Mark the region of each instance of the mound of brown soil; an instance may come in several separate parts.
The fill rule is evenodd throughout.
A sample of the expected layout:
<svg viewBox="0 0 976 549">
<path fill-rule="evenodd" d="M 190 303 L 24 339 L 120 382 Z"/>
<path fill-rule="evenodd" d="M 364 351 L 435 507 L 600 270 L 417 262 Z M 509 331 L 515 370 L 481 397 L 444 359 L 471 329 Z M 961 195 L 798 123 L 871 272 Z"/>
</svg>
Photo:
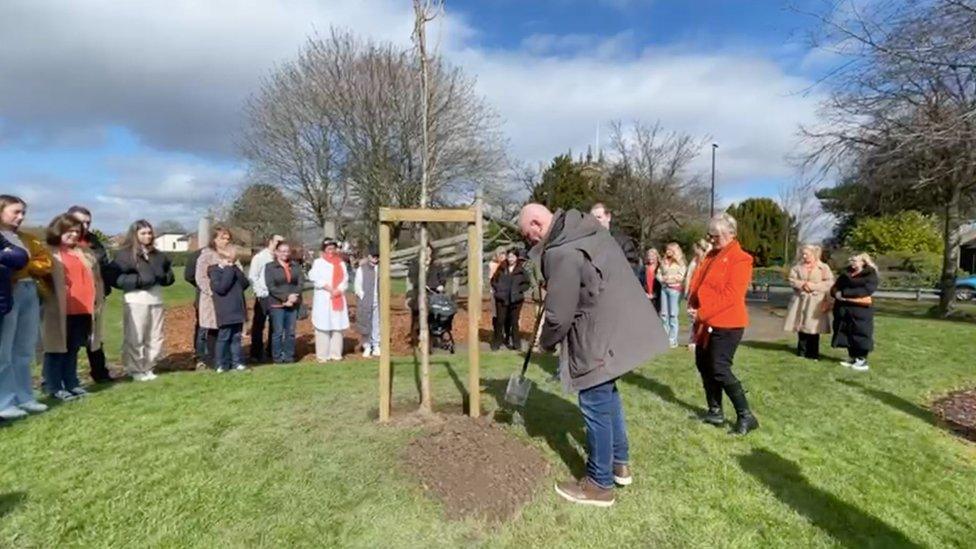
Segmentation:
<svg viewBox="0 0 976 549">
<path fill-rule="evenodd" d="M 541 480 L 548 475 L 549 465 L 538 450 L 522 443 L 487 418 L 475 419 L 455 416 L 446 418 L 443 422 L 412 442 L 405 451 L 404 462 L 408 471 L 419 480 L 427 493 L 442 503 L 448 517 L 454 519 L 473 517 L 497 523 L 510 519 L 531 499 Z"/>
<path fill-rule="evenodd" d="M 976 441 L 976 388 L 966 390 L 956 391 L 934 402 L 932 406 L 933 412 L 941 419 L 957 434 L 972 441 Z"/>
</svg>

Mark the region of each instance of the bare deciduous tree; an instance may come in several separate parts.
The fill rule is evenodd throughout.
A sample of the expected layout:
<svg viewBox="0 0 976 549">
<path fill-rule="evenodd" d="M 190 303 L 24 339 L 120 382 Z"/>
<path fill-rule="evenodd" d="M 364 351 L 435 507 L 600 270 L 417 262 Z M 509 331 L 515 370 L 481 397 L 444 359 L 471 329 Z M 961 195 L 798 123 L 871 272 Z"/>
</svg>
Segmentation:
<svg viewBox="0 0 976 549">
<path fill-rule="evenodd" d="M 973 0 L 883 1 L 863 5 L 849 0 L 826 13 L 812 14 L 822 23 L 822 32 L 814 37 L 814 46 L 835 50 L 844 60 L 825 80 L 833 89 L 832 95 L 822 106 L 823 124 L 801 129 L 813 148 L 807 163 L 844 175 L 853 174 L 866 184 L 902 184 L 908 189 L 931 198 L 918 206 L 939 213 L 943 221 L 944 251 L 939 311 L 948 315 L 953 302 L 959 228 L 963 206 L 976 189 L 976 4 Z"/>
<path fill-rule="evenodd" d="M 670 223 L 681 224 L 683 218 L 700 216 L 701 212 L 697 206 L 703 187 L 699 178 L 686 172 L 690 164 L 698 155 L 705 141 L 680 132 L 666 132 L 658 122 L 651 126 L 636 122 L 628 130 L 619 121 L 611 123 L 609 154 L 611 162 L 608 184 L 618 222 L 632 224 L 641 249 L 644 249 L 658 229 Z"/>
<path fill-rule="evenodd" d="M 422 87 L 418 74 L 420 61 L 414 50 L 361 40 L 350 34 L 333 30 L 326 37 L 311 37 L 293 62 L 277 67 L 247 105 L 249 124 L 244 141 L 244 153 L 264 181 L 275 181 L 301 202 L 302 212 L 320 225 L 330 220 L 341 222 L 340 211 L 367 221 L 365 227 L 375 226 L 378 207 L 416 207 L 421 201 L 421 155 L 423 150 Z M 477 188 L 498 181 L 504 165 L 504 145 L 496 113 L 474 92 L 474 81 L 436 56 L 429 57 L 430 162 L 428 179 L 429 203 L 439 205 L 472 200 Z"/>
</svg>

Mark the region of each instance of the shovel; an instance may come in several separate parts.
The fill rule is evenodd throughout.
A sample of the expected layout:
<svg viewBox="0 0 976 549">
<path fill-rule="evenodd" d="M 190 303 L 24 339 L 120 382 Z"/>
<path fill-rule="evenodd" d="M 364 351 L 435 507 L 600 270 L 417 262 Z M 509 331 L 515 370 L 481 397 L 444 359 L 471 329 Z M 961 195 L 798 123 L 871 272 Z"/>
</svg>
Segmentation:
<svg viewBox="0 0 976 549">
<path fill-rule="evenodd" d="M 533 348 L 536 344 L 539 338 L 541 332 L 543 315 L 543 308 L 540 306 L 535 323 L 535 331 L 533 339 L 526 352 L 522 368 L 520 372 L 513 373 L 509 380 L 504 398 L 506 402 L 518 407 L 524 406 L 527 400 L 532 384 L 532 381 L 524 377 L 531 359 Z"/>
</svg>

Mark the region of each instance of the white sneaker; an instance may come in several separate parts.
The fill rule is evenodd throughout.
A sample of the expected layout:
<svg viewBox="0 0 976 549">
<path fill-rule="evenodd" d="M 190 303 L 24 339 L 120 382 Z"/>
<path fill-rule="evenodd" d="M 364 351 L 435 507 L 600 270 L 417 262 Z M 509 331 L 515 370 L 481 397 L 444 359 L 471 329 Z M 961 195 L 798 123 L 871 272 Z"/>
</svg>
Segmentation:
<svg viewBox="0 0 976 549">
<path fill-rule="evenodd" d="M 44 412 L 48 410 L 48 406 L 43 404 L 36 401 L 30 401 L 32 402 L 25 403 L 18 406 L 21 410 L 32 413 L 39 413 Z"/>
<path fill-rule="evenodd" d="M 840 365 L 846 368 L 850 368 L 853 366 L 854 362 L 847 360 L 840 362 Z"/>
<path fill-rule="evenodd" d="M 336 361 L 340 361 L 342 360 L 342 356 L 332 356 L 328 359 L 331 360 Z"/>
<path fill-rule="evenodd" d="M 868 371 L 869 369 L 866 359 L 858 358 L 851 366 L 851 368 L 856 371 Z"/>
<path fill-rule="evenodd" d="M 242 364 L 238 364 L 234 369 L 237 371 L 246 371 L 247 369 L 247 367 L 246 366 Z"/>
<path fill-rule="evenodd" d="M 371 346 L 367 345 L 363 345 L 363 350 L 362 357 L 366 358 L 372 356 L 372 351 Z"/>
<path fill-rule="evenodd" d="M 380 357 L 382 353 L 381 354 L 381 350 L 379 346 L 374 346 L 372 349 L 372 356 L 376 357 Z"/>
<path fill-rule="evenodd" d="M 150 381 L 155 380 L 158 376 L 155 375 L 154 372 L 150 371 L 144 374 L 146 378 L 146 381 Z"/>
<path fill-rule="evenodd" d="M 79 397 L 68 391 L 62 389 L 53 394 L 52 397 L 58 400 L 65 402 L 76 400 Z"/>
<path fill-rule="evenodd" d="M 216 373 L 218 373 L 218 374 L 226 372 L 227 370 L 221 367 L 219 367 L 216 369 Z"/>
<path fill-rule="evenodd" d="M 71 393 L 78 397 L 84 397 L 89 395 L 89 392 L 79 386 L 70 390 Z"/>
<path fill-rule="evenodd" d="M 22 409 L 15 406 L 10 406 L 0 411 L 0 419 L 8 420 L 21 418 L 25 417 L 29 414 Z"/>
</svg>

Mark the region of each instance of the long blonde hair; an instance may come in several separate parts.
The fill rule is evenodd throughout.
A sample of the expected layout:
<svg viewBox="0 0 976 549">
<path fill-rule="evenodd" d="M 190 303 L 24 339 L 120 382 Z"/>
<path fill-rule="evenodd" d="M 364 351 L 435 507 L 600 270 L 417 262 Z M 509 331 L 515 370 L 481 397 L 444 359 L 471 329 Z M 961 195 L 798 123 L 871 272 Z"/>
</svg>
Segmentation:
<svg viewBox="0 0 976 549">
<path fill-rule="evenodd" d="M 861 252 L 853 255 L 849 258 L 849 262 L 853 263 L 855 261 L 862 261 L 865 265 L 870 267 L 877 272 L 878 270 L 876 265 L 869 254 L 865 252 Z"/>
<path fill-rule="evenodd" d="M 684 254 L 679 244 L 675 242 L 670 242 L 665 247 L 665 253 L 661 261 L 662 263 L 668 261 L 668 257 L 667 253 L 669 250 L 674 252 L 674 262 L 682 266 L 686 266 L 686 262 Z"/>
</svg>

